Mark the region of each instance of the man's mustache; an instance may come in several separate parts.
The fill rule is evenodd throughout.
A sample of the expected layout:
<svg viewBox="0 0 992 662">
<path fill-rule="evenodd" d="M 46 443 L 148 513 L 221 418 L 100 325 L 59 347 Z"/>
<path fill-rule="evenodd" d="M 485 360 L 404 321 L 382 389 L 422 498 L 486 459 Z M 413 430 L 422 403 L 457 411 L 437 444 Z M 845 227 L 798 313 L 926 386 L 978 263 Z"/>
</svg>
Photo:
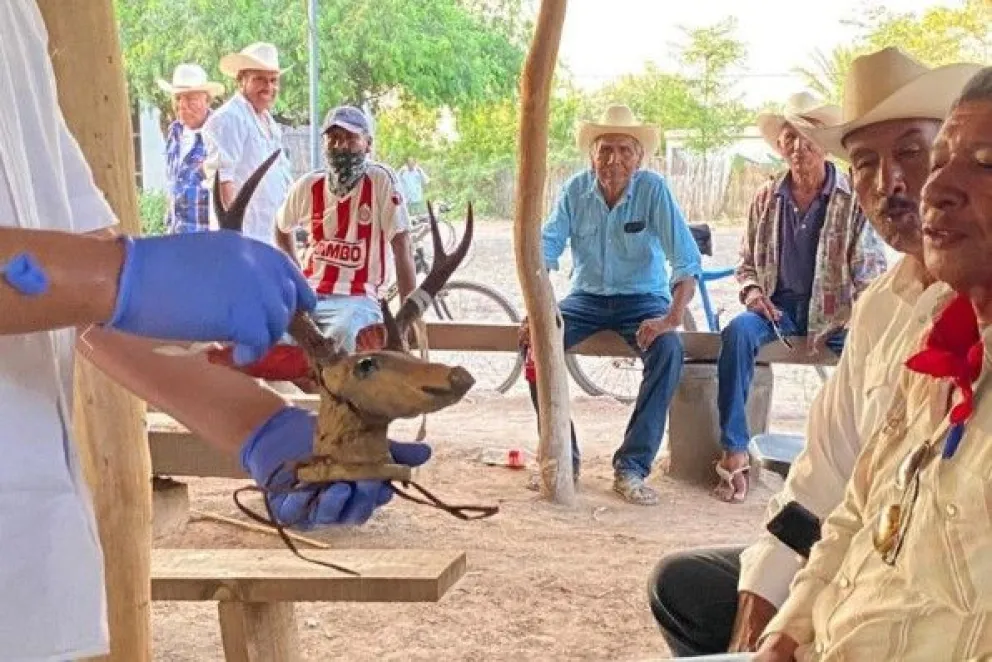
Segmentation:
<svg viewBox="0 0 992 662">
<path fill-rule="evenodd" d="M 879 210 L 882 216 L 895 216 L 907 213 L 919 213 L 918 204 L 906 198 L 898 196 L 888 196 L 882 203 Z"/>
</svg>

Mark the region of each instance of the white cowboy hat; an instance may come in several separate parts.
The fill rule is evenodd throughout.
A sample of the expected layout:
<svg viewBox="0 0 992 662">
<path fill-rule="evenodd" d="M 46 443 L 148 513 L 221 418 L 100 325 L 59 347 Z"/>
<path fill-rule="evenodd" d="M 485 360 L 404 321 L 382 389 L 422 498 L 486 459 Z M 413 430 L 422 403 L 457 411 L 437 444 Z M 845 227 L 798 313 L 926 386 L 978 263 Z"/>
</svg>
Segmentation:
<svg viewBox="0 0 992 662">
<path fill-rule="evenodd" d="M 214 97 L 222 95 L 225 87 L 220 83 L 208 81 L 207 75 L 203 68 L 196 64 L 181 63 L 174 70 L 171 83 L 161 79 L 156 80 L 159 88 L 171 95 L 200 91 L 205 92 Z"/>
<path fill-rule="evenodd" d="M 930 69 L 896 47 L 891 47 L 853 59 L 845 81 L 841 120 L 833 125 L 803 131 L 830 154 L 846 160 L 848 155 L 842 141 L 848 134 L 865 126 L 890 120 L 925 118 L 943 120 L 949 111 L 951 105 L 966 83 L 982 67 L 977 64 L 954 64 Z"/>
<path fill-rule="evenodd" d="M 792 125 L 804 133 L 807 128 L 819 125 L 833 125 L 840 121 L 840 108 L 835 105 L 825 103 L 806 91 L 791 95 L 787 100 L 782 113 L 760 113 L 756 119 L 756 125 L 765 141 L 777 151 L 778 147 L 778 139 L 786 124 Z"/>
<path fill-rule="evenodd" d="M 630 108 L 625 105 L 614 105 L 607 108 L 598 122 L 580 122 L 577 133 L 577 145 L 580 152 L 587 153 L 591 145 L 598 137 L 608 134 L 624 134 L 632 137 L 639 142 L 643 149 L 645 157 L 651 157 L 656 151 L 660 143 L 660 129 L 656 126 L 644 124 L 636 121 Z"/>
<path fill-rule="evenodd" d="M 221 58 L 219 65 L 221 72 L 235 79 L 241 70 L 258 70 L 279 73 L 284 73 L 288 69 L 280 69 L 278 49 L 273 44 L 264 42 L 257 42 L 245 47 L 239 52 L 226 55 Z"/>
</svg>

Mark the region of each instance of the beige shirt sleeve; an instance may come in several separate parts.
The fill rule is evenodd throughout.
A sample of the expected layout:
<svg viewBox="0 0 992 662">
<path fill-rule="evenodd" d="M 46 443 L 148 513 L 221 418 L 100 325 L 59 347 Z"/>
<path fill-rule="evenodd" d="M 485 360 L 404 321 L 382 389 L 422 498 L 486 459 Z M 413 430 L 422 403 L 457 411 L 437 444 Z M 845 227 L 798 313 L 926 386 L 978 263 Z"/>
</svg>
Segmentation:
<svg viewBox="0 0 992 662">
<path fill-rule="evenodd" d="M 314 179 L 309 177 L 303 177 L 292 184 L 284 200 L 276 212 L 276 224 L 279 230 L 284 233 L 288 233 L 299 227 L 309 225 L 311 212 L 311 189 Z"/>
<path fill-rule="evenodd" d="M 863 307 L 860 301 L 855 307 L 850 331 L 844 351 L 833 374 L 814 399 L 809 413 L 804 449 L 794 463 L 782 490 L 771 498 L 766 513 L 766 522 L 772 519 L 789 502 L 795 500 L 818 516 L 823 521 L 844 499 L 844 490 L 861 448 L 859 426 L 862 416 L 862 400 L 864 389 L 865 360 L 871 348 L 870 326 L 860 319 Z M 742 553 L 739 590 L 756 594 L 780 608 L 787 598 L 792 580 L 805 560 L 764 529 L 757 540 Z"/>
<path fill-rule="evenodd" d="M 821 540 L 813 547 L 808 564 L 796 575 L 788 597 L 781 609 L 764 630 L 763 638 L 775 633 L 783 633 L 801 645 L 810 644 L 814 638 L 812 613 L 815 600 L 825 587 L 832 582 L 839 571 L 854 537 L 864 526 L 862 519 L 873 477 L 874 455 L 880 439 L 887 438 L 882 434 L 875 434 L 866 446 L 856 462 L 852 476 L 847 485 L 843 502 L 832 512 L 823 524 Z"/>
</svg>

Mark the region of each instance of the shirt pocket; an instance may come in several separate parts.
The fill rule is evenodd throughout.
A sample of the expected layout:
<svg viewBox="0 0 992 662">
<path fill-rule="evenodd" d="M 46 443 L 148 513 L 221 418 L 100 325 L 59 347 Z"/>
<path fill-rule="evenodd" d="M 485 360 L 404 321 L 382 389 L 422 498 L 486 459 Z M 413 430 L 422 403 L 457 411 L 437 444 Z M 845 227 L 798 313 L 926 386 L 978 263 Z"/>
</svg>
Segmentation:
<svg viewBox="0 0 992 662">
<path fill-rule="evenodd" d="M 572 237 L 573 251 L 586 255 L 595 254 L 599 254 L 598 249 L 602 227 L 600 223 L 588 218 L 584 218 L 576 223 Z"/>
<path fill-rule="evenodd" d="M 955 457 L 949 460 L 934 460 L 940 463 L 935 472 L 931 502 L 926 504 L 926 517 L 915 547 L 928 558 L 921 559 L 926 565 L 916 565 L 914 575 L 925 584 L 924 593 L 942 597 L 957 610 L 972 613 L 992 610 L 992 481 L 972 472 L 988 465 L 987 461 L 980 460 L 964 452 L 969 440 L 973 445 L 987 440 L 985 434 L 973 434 L 970 439 L 964 438 Z"/>
</svg>

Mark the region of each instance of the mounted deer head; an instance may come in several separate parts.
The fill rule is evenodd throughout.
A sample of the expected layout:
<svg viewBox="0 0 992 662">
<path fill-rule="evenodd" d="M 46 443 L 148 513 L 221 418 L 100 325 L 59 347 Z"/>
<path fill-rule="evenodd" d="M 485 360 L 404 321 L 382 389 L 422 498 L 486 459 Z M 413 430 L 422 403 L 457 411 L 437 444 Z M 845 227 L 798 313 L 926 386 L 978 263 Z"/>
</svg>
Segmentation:
<svg viewBox="0 0 992 662">
<path fill-rule="evenodd" d="M 411 480 L 410 467 L 395 464 L 389 452 L 388 427 L 393 420 L 434 412 L 459 401 L 474 384 L 474 379 L 464 368 L 424 362 L 406 352 L 407 333 L 465 257 L 472 239 L 473 217 L 470 205 L 463 239 L 451 255 L 445 254 L 433 210 L 430 216 L 435 259 L 428 277 L 405 301 L 394 319 L 385 302 L 381 302 L 388 339 L 386 349 L 349 355 L 333 339 L 325 338 L 309 314 L 297 310 L 287 330 L 297 345 L 278 345 L 257 363 L 243 370 L 254 376 L 272 379 L 312 376 L 319 386 L 320 402 L 313 458 L 294 466 L 296 482 L 307 487 L 339 481 L 386 480 L 411 484 L 430 500 L 426 503 L 396 489 L 396 493 L 409 499 L 441 507 L 460 517 L 471 519 L 461 511 L 474 511 L 483 517 L 496 513 L 495 508 L 447 507 Z M 269 167 L 280 155 L 276 151 L 248 179 L 227 211 L 219 203 L 219 185 L 215 178 L 214 191 L 215 211 L 221 228 L 240 232 L 249 199 Z M 210 354 L 210 361 L 233 366 L 229 350 Z"/>
</svg>

